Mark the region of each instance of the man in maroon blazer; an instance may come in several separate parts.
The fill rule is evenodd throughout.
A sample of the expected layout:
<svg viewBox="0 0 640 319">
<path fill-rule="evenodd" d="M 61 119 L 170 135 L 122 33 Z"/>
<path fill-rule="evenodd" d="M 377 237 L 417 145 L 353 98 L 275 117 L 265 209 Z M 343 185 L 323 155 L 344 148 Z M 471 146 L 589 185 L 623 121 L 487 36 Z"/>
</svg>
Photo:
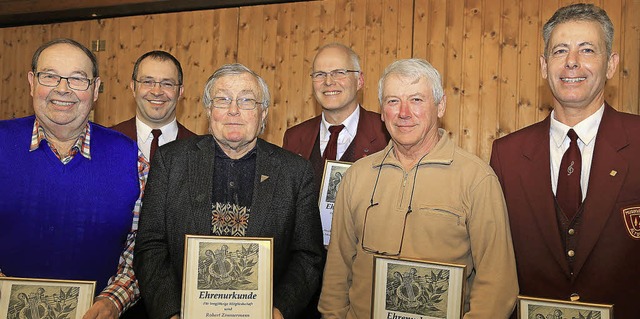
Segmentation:
<svg viewBox="0 0 640 319">
<path fill-rule="evenodd" d="M 139 150 L 144 156 L 147 162 L 151 162 L 152 153 L 159 146 L 178 139 L 187 138 L 196 135 L 176 121 L 176 104 L 183 92 L 183 72 L 179 61 L 170 53 L 163 51 L 150 51 L 143 55 L 135 62 L 130 87 L 137 105 L 135 117 L 111 127 L 137 142 Z M 122 314 L 121 319 L 143 319 L 148 318 L 143 299 Z M 148 166 L 142 160 L 139 165 L 146 165 L 143 183 L 146 183 L 146 175 L 148 171 Z M 137 222 L 134 222 L 134 230 L 137 230 Z M 140 209 L 138 204 L 136 210 Z"/>
<path fill-rule="evenodd" d="M 640 262 L 640 116 L 618 112 L 604 101 L 605 82 L 614 76 L 619 60 L 617 53 L 612 52 L 613 26 L 605 11 L 593 5 L 575 4 L 558 10 L 545 25 L 543 31 L 545 45 L 544 54 L 540 58 L 542 77 L 547 80 L 554 98 L 554 109 L 546 119 L 495 141 L 493 145 L 491 164 L 500 180 L 505 194 L 512 232 L 521 294 L 538 297 L 596 303 L 614 304 L 614 317 L 625 319 L 638 318 L 638 301 L 640 297 L 640 277 L 637 273 Z M 565 196 L 572 187 L 576 190 L 574 198 Z M 577 157 L 569 154 L 577 143 Z M 568 182 L 573 174 L 577 174 L 574 185 Z M 569 197 L 574 206 L 564 204 Z"/>
<path fill-rule="evenodd" d="M 342 161 L 353 162 L 363 157 L 381 150 L 386 146 L 389 140 L 389 136 L 381 119 L 380 114 L 366 110 L 357 102 L 357 94 L 364 84 L 364 77 L 357 54 L 351 49 L 339 43 L 332 43 L 319 48 L 313 62 L 313 71 L 311 75 L 314 95 L 317 101 L 322 108 L 322 114 L 288 129 L 285 133 L 282 147 L 311 161 L 314 167 L 316 188 L 319 192 L 325 160 L 323 156 L 329 142 L 331 134 L 329 130 L 330 126 L 344 125 L 337 138 L 337 153 L 335 158 L 328 158 Z"/>
<path fill-rule="evenodd" d="M 130 85 L 137 107 L 135 117 L 111 127 L 138 142 L 138 147 L 148 161 L 151 162 L 151 149 L 178 139 L 190 137 L 196 135 L 176 121 L 176 105 L 183 92 L 183 73 L 179 61 L 170 53 L 163 51 L 150 51 L 141 56 L 135 63 Z M 153 139 L 157 137 L 157 145 L 152 148 Z M 159 136 L 154 137 L 154 133 Z"/>
<path fill-rule="evenodd" d="M 311 76 L 314 95 L 318 103 L 322 108 L 322 114 L 288 129 L 284 135 L 283 148 L 297 154 L 311 161 L 314 171 L 314 180 L 315 192 L 319 194 L 324 168 L 325 160 L 336 160 L 351 162 L 384 149 L 390 138 L 382 121 L 380 114 L 366 110 L 357 102 L 357 94 L 364 84 L 364 75 L 360 68 L 359 56 L 350 48 L 338 43 L 331 43 L 320 48 L 314 58 Z M 302 317 L 310 319 L 320 318 L 320 314 L 316 309 L 319 296 L 319 290 Z M 330 127 L 339 127 L 343 126 L 337 133 L 337 142 L 333 152 L 326 152 L 331 141 Z"/>
</svg>

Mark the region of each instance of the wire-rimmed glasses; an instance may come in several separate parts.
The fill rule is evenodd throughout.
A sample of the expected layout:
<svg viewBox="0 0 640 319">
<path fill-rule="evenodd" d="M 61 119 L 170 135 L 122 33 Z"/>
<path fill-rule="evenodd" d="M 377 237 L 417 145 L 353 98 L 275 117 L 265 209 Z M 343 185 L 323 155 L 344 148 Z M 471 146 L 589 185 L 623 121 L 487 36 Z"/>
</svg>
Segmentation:
<svg viewBox="0 0 640 319">
<path fill-rule="evenodd" d="M 57 87 L 62 79 L 66 80 L 69 88 L 79 91 L 86 91 L 95 79 L 91 79 L 82 77 L 78 77 L 74 76 L 70 77 L 64 77 L 56 74 L 45 72 L 37 72 L 35 74 L 39 84 L 49 87 Z"/>
<path fill-rule="evenodd" d="M 335 80 L 340 80 L 346 78 L 349 72 L 350 73 L 354 73 L 361 72 L 358 70 L 340 69 L 336 69 L 328 72 L 321 71 L 317 71 L 312 73 L 311 74 L 312 81 L 316 82 L 320 82 L 325 81 L 328 75 L 329 75 Z"/>
<path fill-rule="evenodd" d="M 412 203 L 417 175 L 418 167 L 419 163 L 426 154 L 420 159 L 416 165 L 411 192 L 409 200 L 409 204 L 405 213 L 404 214 L 402 228 L 397 250 L 380 250 L 372 248 L 365 243 L 368 217 L 370 212 L 376 208 L 374 207 L 379 207 L 379 203 L 374 201 L 374 197 L 383 165 L 386 158 L 393 149 L 393 146 L 385 155 L 379 166 L 377 175 L 370 201 L 370 205 L 366 209 L 364 218 L 361 245 L 362 250 L 370 253 L 388 256 L 399 256 L 402 251 L 408 216 L 413 212 L 412 207 Z M 384 225 L 389 225 L 389 222 Z"/>
<path fill-rule="evenodd" d="M 212 97 L 212 104 L 214 108 L 223 109 L 228 109 L 234 101 L 239 109 L 244 110 L 251 110 L 255 109 L 258 105 L 263 103 L 262 101 L 258 101 L 252 98 L 239 98 L 235 99 L 228 97 Z"/>
<path fill-rule="evenodd" d="M 159 81 L 155 81 L 152 79 L 142 79 L 140 80 L 134 79 L 132 80 L 138 83 L 143 87 L 147 88 L 148 89 L 153 89 L 156 85 L 157 84 L 159 85 L 161 89 L 170 91 L 182 85 L 179 83 L 175 83 L 171 81 L 167 80 Z"/>
</svg>

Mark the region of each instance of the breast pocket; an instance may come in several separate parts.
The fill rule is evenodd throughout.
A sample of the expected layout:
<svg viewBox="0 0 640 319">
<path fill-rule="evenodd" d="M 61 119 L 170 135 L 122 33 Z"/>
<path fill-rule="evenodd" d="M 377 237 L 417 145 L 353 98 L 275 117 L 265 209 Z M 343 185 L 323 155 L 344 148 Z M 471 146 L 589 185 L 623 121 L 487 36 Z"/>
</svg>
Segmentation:
<svg viewBox="0 0 640 319">
<path fill-rule="evenodd" d="M 424 207 L 420 207 L 417 211 L 420 216 L 419 218 L 424 219 L 425 222 L 435 223 L 436 224 L 446 226 L 465 226 L 466 222 L 466 218 L 461 212 L 450 207 L 440 206 L 442 207 L 429 206 Z"/>
</svg>

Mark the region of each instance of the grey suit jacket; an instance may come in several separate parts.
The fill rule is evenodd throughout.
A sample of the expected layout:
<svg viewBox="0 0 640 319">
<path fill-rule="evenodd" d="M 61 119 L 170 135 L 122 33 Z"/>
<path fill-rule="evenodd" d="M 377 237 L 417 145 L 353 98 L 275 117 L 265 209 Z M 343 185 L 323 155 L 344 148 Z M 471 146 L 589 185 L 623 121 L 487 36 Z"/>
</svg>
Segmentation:
<svg viewBox="0 0 640 319">
<path fill-rule="evenodd" d="M 214 140 L 210 134 L 177 141 L 159 148 L 154 158 L 146 187 L 135 248 L 134 268 L 151 318 L 165 319 L 180 312 L 185 234 L 211 235 L 211 198 L 214 175 Z M 321 226 L 317 202 L 317 195 L 313 190 L 313 172 L 310 162 L 258 138 L 255 181 L 248 227 L 246 235 L 250 237 L 274 237 L 274 281 L 273 302 L 286 318 L 295 318 L 305 307 L 318 287 L 323 268 L 323 252 Z"/>
</svg>

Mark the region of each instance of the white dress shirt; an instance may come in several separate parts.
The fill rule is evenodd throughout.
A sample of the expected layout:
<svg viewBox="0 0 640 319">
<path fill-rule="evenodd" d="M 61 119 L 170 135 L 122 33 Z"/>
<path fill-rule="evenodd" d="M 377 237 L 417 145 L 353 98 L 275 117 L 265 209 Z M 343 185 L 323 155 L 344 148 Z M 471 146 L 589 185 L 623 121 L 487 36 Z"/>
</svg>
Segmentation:
<svg viewBox="0 0 640 319">
<path fill-rule="evenodd" d="M 551 112 L 550 135 L 550 155 L 551 175 L 552 191 L 556 194 L 558 179 L 558 174 L 563 156 L 570 144 L 570 140 L 566 133 L 572 128 L 578 136 L 578 146 L 581 152 L 582 163 L 581 170 L 581 188 L 583 202 L 586 197 L 590 172 L 597 132 L 604 112 L 604 103 L 599 110 L 573 127 L 568 126 L 560 122 L 555 119 L 555 110 Z"/>
<path fill-rule="evenodd" d="M 331 135 L 328 129 L 331 125 L 339 125 L 341 124 L 345 126 L 338 136 L 336 160 L 339 160 L 354 139 L 357 132 L 360 110 L 360 106 L 358 105 L 354 112 L 341 123 L 337 124 L 331 124 L 327 122 L 323 112 L 322 114 L 322 118 L 320 126 L 320 154 L 323 154 Z"/>
<path fill-rule="evenodd" d="M 137 141 L 139 150 L 143 153 L 146 159 L 149 160 L 151 144 L 153 140 L 153 136 L 151 132 L 152 128 L 147 125 L 140 120 L 136 116 L 136 123 Z M 178 132 L 178 128 L 176 119 L 174 118 L 171 122 L 160 128 L 163 133 L 159 136 L 158 145 L 161 146 L 172 141 L 176 140 Z"/>
</svg>

